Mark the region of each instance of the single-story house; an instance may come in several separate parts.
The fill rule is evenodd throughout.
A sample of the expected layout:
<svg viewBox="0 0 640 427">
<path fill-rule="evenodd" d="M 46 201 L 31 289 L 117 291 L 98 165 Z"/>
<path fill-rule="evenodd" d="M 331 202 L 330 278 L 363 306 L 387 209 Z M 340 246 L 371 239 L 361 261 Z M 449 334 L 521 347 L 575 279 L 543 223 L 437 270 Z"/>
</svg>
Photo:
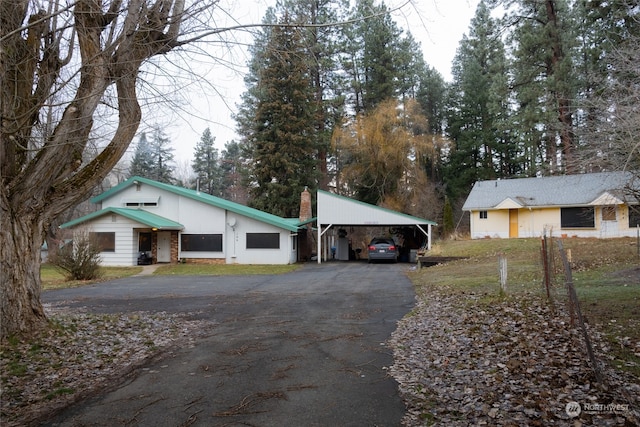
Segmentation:
<svg viewBox="0 0 640 427">
<path fill-rule="evenodd" d="M 299 232 L 304 235 L 314 218 L 284 218 L 201 192 L 166 184 L 140 177 L 133 177 L 90 200 L 102 206 L 100 210 L 63 224 L 61 228 L 85 227 L 97 240 L 102 248 L 101 257 L 103 266 L 128 266 L 138 264 L 140 258 L 153 263 L 192 262 L 254 264 L 290 264 L 298 261 Z"/>
<path fill-rule="evenodd" d="M 628 188 L 640 189 L 639 174 L 627 172 L 603 172 L 583 174 L 546 177 L 481 181 L 475 183 L 463 207 L 463 211 L 470 211 L 470 222 L 471 238 L 475 239 L 488 237 L 497 238 L 539 237 L 546 233 L 551 233 L 555 236 L 567 236 L 608 238 L 613 237 L 636 236 L 640 225 L 640 215 L 638 211 L 638 200 L 629 196 Z"/>
</svg>

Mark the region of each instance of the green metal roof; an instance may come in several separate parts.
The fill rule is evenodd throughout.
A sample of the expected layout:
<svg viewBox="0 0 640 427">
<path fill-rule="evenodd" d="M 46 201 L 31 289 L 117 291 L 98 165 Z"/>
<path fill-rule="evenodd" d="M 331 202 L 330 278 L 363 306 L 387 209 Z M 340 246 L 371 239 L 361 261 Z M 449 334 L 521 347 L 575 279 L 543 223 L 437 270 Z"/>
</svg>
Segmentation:
<svg viewBox="0 0 640 427">
<path fill-rule="evenodd" d="M 188 189 L 159 182 L 149 179 L 135 176 L 121 183 L 109 190 L 91 199 L 92 203 L 98 203 L 113 196 L 128 187 L 137 183 L 148 185 L 185 197 L 241 215 L 293 232 L 297 231 L 302 224 L 296 219 L 293 221 L 237 203 L 204 193 Z"/>
<path fill-rule="evenodd" d="M 109 207 L 65 223 L 60 226 L 62 228 L 69 228 L 102 216 L 109 214 L 117 214 L 143 224 L 152 228 L 156 228 L 159 230 L 181 230 L 185 227 L 183 225 L 168 219 L 148 212 L 140 209 L 125 208 Z"/>
</svg>

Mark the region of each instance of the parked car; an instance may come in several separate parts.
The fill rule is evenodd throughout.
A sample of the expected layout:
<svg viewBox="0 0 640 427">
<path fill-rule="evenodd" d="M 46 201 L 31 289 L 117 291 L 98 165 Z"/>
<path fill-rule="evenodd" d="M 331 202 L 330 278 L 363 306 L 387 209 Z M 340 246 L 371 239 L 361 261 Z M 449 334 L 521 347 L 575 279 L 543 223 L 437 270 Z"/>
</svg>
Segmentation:
<svg viewBox="0 0 640 427">
<path fill-rule="evenodd" d="M 376 261 L 386 261 L 397 262 L 398 258 L 398 248 L 393 239 L 376 237 L 372 239 L 368 246 L 368 259 L 369 263 Z"/>
</svg>

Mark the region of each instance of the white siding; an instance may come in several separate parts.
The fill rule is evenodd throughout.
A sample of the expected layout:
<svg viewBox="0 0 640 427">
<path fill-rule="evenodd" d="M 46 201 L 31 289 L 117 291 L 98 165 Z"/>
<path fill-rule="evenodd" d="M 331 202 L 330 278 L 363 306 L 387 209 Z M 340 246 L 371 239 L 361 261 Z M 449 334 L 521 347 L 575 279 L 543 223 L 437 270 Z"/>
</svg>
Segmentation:
<svg viewBox="0 0 640 427">
<path fill-rule="evenodd" d="M 141 184 L 138 192 L 135 184 L 126 188 L 109 198 L 102 201 L 102 207 L 125 207 L 125 201 L 158 199 L 158 206 L 154 207 L 144 206 L 144 210 L 182 224 L 185 228 L 179 233 L 190 234 L 223 234 L 223 252 L 183 252 L 179 249 L 178 258 L 225 259 L 226 263 L 253 264 L 282 264 L 295 263 L 297 259 L 297 251 L 293 250 L 293 239 L 289 231 L 246 217 L 185 197 L 149 185 Z M 115 257 L 104 258 L 105 265 L 137 265 L 137 233 L 133 233 L 133 227 L 146 228 L 129 220 L 128 236 L 124 230 L 120 230 L 116 237 L 116 251 L 119 253 L 118 239 L 122 239 L 121 244 L 122 249 L 131 251 L 129 255 L 119 254 L 116 262 Z M 280 249 L 246 249 L 246 233 L 280 233 Z M 236 218 L 235 231 L 228 223 L 230 217 Z M 111 220 L 109 214 L 98 221 L 108 218 L 109 225 Z M 129 264 L 115 264 L 113 263 L 129 261 Z M 124 218 L 118 217 L 119 221 L 124 222 Z M 110 226 L 109 231 L 114 229 Z"/>
<path fill-rule="evenodd" d="M 324 225 L 332 224 L 335 225 L 414 225 L 417 223 L 426 223 L 429 221 L 424 220 L 381 208 L 376 206 L 319 191 L 317 194 L 317 201 L 318 223 Z"/>
<path fill-rule="evenodd" d="M 295 254 L 292 262 L 292 238 L 290 232 L 250 218 L 229 213 L 236 218 L 235 229 L 235 235 L 232 227 L 226 226 L 229 231 L 226 241 L 227 245 L 226 256 L 227 263 L 250 264 L 286 264 L 295 262 Z M 246 249 L 246 239 L 247 233 L 278 233 L 280 237 L 280 249 Z M 233 257 L 234 253 L 234 240 L 235 242 L 235 258 Z"/>
<path fill-rule="evenodd" d="M 105 215 L 91 222 L 86 225 L 86 229 L 92 232 L 115 232 L 115 252 L 101 252 L 101 265 L 106 266 L 128 266 L 137 265 L 138 245 L 138 234 L 133 228 L 143 228 L 146 226 L 117 215 Z"/>
</svg>

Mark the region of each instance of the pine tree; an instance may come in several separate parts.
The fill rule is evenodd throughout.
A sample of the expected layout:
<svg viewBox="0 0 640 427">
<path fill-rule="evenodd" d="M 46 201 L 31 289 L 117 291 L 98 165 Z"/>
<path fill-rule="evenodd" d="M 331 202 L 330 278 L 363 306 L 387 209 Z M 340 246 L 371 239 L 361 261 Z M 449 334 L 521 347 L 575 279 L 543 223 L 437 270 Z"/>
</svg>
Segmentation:
<svg viewBox="0 0 640 427">
<path fill-rule="evenodd" d="M 129 170 L 129 177 L 137 176 L 149 178 L 152 178 L 152 173 L 154 161 L 151 146 L 146 137 L 146 132 L 141 132 Z"/>
<path fill-rule="evenodd" d="M 503 169 L 499 161 L 506 158 L 507 145 L 502 143 L 506 136 L 499 130 L 504 127 L 499 121 L 507 118 L 507 83 L 504 79 L 507 70 L 504 47 L 499 37 L 499 32 L 495 21 L 491 18 L 489 9 L 481 1 L 470 26 L 469 36 L 464 36 L 457 51 L 452 70 L 454 79 L 450 89 L 448 126 L 446 131 L 455 143 L 455 147 L 450 156 L 446 178 L 449 194 L 455 198 L 466 195 L 475 181 L 481 179 L 492 179 L 498 177 Z"/>
<path fill-rule="evenodd" d="M 315 125 L 314 117 L 316 104 L 305 56 L 304 40 L 298 30 L 285 24 L 290 24 L 290 19 L 286 14 L 280 22 L 286 25 L 274 27 L 263 57 L 263 66 L 259 73 L 257 101 L 252 127 L 246 137 L 253 162 L 251 178 L 254 185 L 250 190 L 251 195 L 250 206 L 281 216 L 298 216 L 299 193 L 307 186 L 312 189 L 316 187 L 317 179 L 316 147 L 314 143 Z"/>
<path fill-rule="evenodd" d="M 397 82 L 399 71 L 399 63 L 398 51 L 401 41 L 401 31 L 391 17 L 385 4 L 375 5 L 373 0 L 359 0 L 356 4 L 352 19 L 354 23 L 346 29 L 345 34 L 347 41 L 344 48 L 346 53 L 344 63 L 351 80 L 353 109 L 356 113 L 373 111 L 379 103 L 396 96 L 398 92 Z"/>
<path fill-rule="evenodd" d="M 209 128 L 206 128 L 194 149 L 194 158 L 192 162 L 192 167 L 196 175 L 198 182 L 197 187 L 205 193 L 217 196 L 223 196 L 222 171 L 218 151 L 215 147 L 215 137 L 212 136 Z"/>
<path fill-rule="evenodd" d="M 520 136 L 526 145 L 530 167 L 538 169 L 529 172 L 530 175 L 540 171 L 546 174 L 575 172 L 575 130 L 574 119 L 576 111 L 575 103 L 578 80 L 574 71 L 575 31 L 575 20 L 567 2 L 554 0 L 518 0 L 513 2 L 515 7 L 510 19 L 514 22 L 514 29 L 512 33 L 514 61 L 513 71 L 514 79 L 513 86 L 515 90 L 514 95 L 518 103 L 518 112 L 515 118 Z"/>
<path fill-rule="evenodd" d="M 149 178 L 153 179 L 157 181 L 169 184 L 174 184 L 175 180 L 173 176 L 174 164 L 174 150 L 171 146 L 171 142 L 159 125 L 156 125 L 153 130 L 153 139 L 150 145 L 152 157 L 152 166 Z"/>
<path fill-rule="evenodd" d="M 225 148 L 221 154 L 220 164 L 222 179 L 222 189 L 223 187 L 222 197 L 228 200 L 243 204 L 247 204 L 248 200 L 247 179 L 248 173 L 240 144 L 234 141 L 225 144 Z"/>
</svg>

